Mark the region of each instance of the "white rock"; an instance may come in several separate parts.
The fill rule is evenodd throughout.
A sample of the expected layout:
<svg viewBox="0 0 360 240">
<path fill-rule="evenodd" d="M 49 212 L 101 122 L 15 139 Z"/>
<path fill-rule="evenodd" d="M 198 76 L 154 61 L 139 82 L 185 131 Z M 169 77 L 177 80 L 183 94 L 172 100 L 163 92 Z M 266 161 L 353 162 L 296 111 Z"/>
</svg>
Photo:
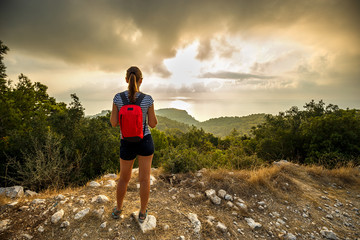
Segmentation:
<svg viewBox="0 0 360 240">
<path fill-rule="evenodd" d="M 97 187 L 101 186 L 98 182 L 94 181 L 91 181 L 89 184 L 90 187 Z"/>
<path fill-rule="evenodd" d="M 64 200 L 65 198 L 65 196 L 61 194 L 60 194 L 56 196 L 55 199 L 56 200 Z"/>
<path fill-rule="evenodd" d="M 26 239 L 31 239 L 34 237 L 28 234 L 21 234 L 21 238 L 22 237 Z"/>
<path fill-rule="evenodd" d="M 104 195 L 99 195 L 97 196 L 92 198 L 92 203 L 96 202 L 97 203 L 105 203 L 109 201 L 108 197 Z"/>
<path fill-rule="evenodd" d="M 195 198 L 195 195 L 190 193 L 189 196 L 191 198 Z"/>
<path fill-rule="evenodd" d="M 165 224 L 163 227 L 163 228 L 166 232 L 169 228 L 169 225 Z"/>
<path fill-rule="evenodd" d="M 276 162 L 275 160 L 273 163 L 273 165 L 281 167 L 280 166 L 290 163 L 286 160 L 281 160 Z"/>
<path fill-rule="evenodd" d="M 83 218 L 85 216 L 89 213 L 90 209 L 91 208 L 87 208 L 85 209 L 80 211 L 75 215 L 74 219 L 77 219 L 75 220 Z"/>
<path fill-rule="evenodd" d="M 42 233 L 43 231 L 44 233 L 44 229 L 45 230 L 43 226 L 39 226 L 38 231 Z"/>
<path fill-rule="evenodd" d="M 205 193 L 206 195 L 214 204 L 219 205 L 221 204 L 221 198 L 219 198 L 216 194 L 215 190 L 211 189 L 210 190 L 206 190 Z"/>
<path fill-rule="evenodd" d="M 19 208 L 21 211 L 24 211 L 29 209 L 29 206 L 23 206 Z"/>
<path fill-rule="evenodd" d="M 218 192 L 218 196 L 222 198 L 224 198 L 226 194 L 226 191 L 222 189 L 221 188 Z"/>
<path fill-rule="evenodd" d="M 336 235 L 333 231 L 329 230 L 325 227 L 324 226 L 323 230 L 320 231 L 321 235 L 324 237 L 328 239 L 336 240 L 338 239 Z"/>
<path fill-rule="evenodd" d="M 117 175 L 115 174 L 108 174 L 103 177 L 105 178 L 117 178 Z"/>
<path fill-rule="evenodd" d="M 235 206 L 234 205 L 231 201 L 228 201 L 226 205 L 231 208 Z"/>
<path fill-rule="evenodd" d="M 156 178 L 152 175 L 150 175 L 150 185 L 151 185 L 155 184 L 156 180 Z"/>
<path fill-rule="evenodd" d="M 206 190 L 205 193 L 208 198 L 212 197 L 211 196 L 216 194 L 216 191 L 213 189 L 208 189 L 210 190 Z"/>
<path fill-rule="evenodd" d="M 64 210 L 62 209 L 56 212 L 56 213 L 52 215 L 51 220 L 51 222 L 55 224 L 62 218 L 64 214 Z"/>
<path fill-rule="evenodd" d="M 106 207 L 102 206 L 98 209 L 93 211 L 93 212 L 95 215 L 96 216 L 100 218 L 102 218 L 103 214 L 105 210 L 105 208 Z"/>
<path fill-rule="evenodd" d="M 258 202 L 258 205 L 263 206 L 267 204 L 263 201 L 259 201 L 261 202 Z"/>
<path fill-rule="evenodd" d="M 5 193 L 7 197 L 12 198 L 18 198 L 23 196 L 24 195 L 24 191 L 22 186 L 11 186 L 13 187 L 9 187 L 5 188 Z"/>
<path fill-rule="evenodd" d="M 236 202 L 236 205 L 240 207 L 242 209 L 246 211 L 247 211 L 247 205 L 243 203 L 240 202 Z"/>
<path fill-rule="evenodd" d="M 185 240 L 185 237 L 184 236 L 180 236 L 179 239 L 180 240 Z"/>
<path fill-rule="evenodd" d="M 45 203 L 45 199 L 35 199 L 31 202 L 34 204 L 40 204 Z"/>
<path fill-rule="evenodd" d="M 188 217 L 192 224 L 194 228 L 194 232 L 197 233 L 199 233 L 201 229 L 201 222 L 198 220 L 197 215 L 198 214 L 190 213 L 189 212 Z"/>
<path fill-rule="evenodd" d="M 100 226 L 102 228 L 106 228 L 107 222 L 103 222 Z"/>
<path fill-rule="evenodd" d="M 223 232 L 227 232 L 227 228 L 223 223 L 219 222 L 218 222 L 216 226 L 216 228 L 222 231 Z"/>
<path fill-rule="evenodd" d="M 27 197 L 31 197 L 39 194 L 35 192 L 30 190 L 26 190 L 25 192 L 25 196 Z"/>
<path fill-rule="evenodd" d="M 296 236 L 291 233 L 288 233 L 284 236 L 284 240 L 296 240 L 297 239 Z"/>
<path fill-rule="evenodd" d="M 6 205 L 10 206 L 14 206 L 18 204 L 18 201 L 14 201 L 16 202 L 12 202 Z"/>
<path fill-rule="evenodd" d="M 256 230 L 260 229 L 262 226 L 261 224 L 256 222 L 251 218 L 245 218 L 245 219 L 247 223 L 251 228 L 251 229 Z"/>
<path fill-rule="evenodd" d="M 136 219 L 136 220 L 138 223 L 142 232 L 144 233 L 148 231 L 152 230 L 156 228 L 156 220 L 155 216 L 151 215 L 148 214 L 144 222 L 142 223 L 141 224 L 138 220 L 138 216 L 139 212 L 137 211 L 132 213 L 133 218 Z"/>
<path fill-rule="evenodd" d="M 71 225 L 70 224 L 68 221 L 66 221 L 62 222 L 63 223 L 59 226 L 62 228 L 66 228 Z"/>
<path fill-rule="evenodd" d="M 2 231 L 6 229 L 10 223 L 12 221 L 9 219 L 3 219 L 5 220 L 1 220 L 0 223 L 0 231 Z"/>
<path fill-rule="evenodd" d="M 113 180 L 107 180 L 105 185 L 103 186 L 106 187 L 115 187 L 116 186 L 116 182 Z"/>
<path fill-rule="evenodd" d="M 278 218 L 277 220 L 277 224 L 278 223 L 282 225 L 286 223 L 282 220 L 283 219 Z"/>
<path fill-rule="evenodd" d="M 233 197 L 231 195 L 227 194 L 226 194 L 224 198 L 224 199 L 229 201 L 233 201 Z"/>
</svg>

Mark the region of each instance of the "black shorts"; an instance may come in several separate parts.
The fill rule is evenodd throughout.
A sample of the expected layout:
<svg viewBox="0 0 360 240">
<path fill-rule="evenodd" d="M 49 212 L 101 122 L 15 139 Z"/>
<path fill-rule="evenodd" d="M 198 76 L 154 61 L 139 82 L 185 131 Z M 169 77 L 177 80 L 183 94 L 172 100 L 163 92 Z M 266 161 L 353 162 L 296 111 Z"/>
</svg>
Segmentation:
<svg viewBox="0 0 360 240">
<path fill-rule="evenodd" d="M 124 160 L 131 160 L 135 159 L 137 155 L 144 156 L 149 156 L 153 154 L 154 152 L 154 145 L 153 140 L 151 134 L 147 134 L 149 135 L 145 135 L 143 139 L 139 142 L 129 142 L 122 139 L 121 138 L 120 151 L 120 158 Z"/>
</svg>

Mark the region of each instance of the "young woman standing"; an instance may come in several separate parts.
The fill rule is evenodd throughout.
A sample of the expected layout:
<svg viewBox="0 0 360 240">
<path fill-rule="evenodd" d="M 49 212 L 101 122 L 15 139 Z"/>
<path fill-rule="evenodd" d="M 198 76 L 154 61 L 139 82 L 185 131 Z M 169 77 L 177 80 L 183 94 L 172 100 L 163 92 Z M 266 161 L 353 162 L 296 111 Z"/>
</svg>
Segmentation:
<svg viewBox="0 0 360 240">
<path fill-rule="evenodd" d="M 139 213 L 139 222 L 143 222 L 147 216 L 147 208 L 150 191 L 150 179 L 151 165 L 154 152 L 154 146 L 152 137 L 148 125 L 153 129 L 157 124 L 157 120 L 154 109 L 154 99 L 149 95 L 145 95 L 140 105 L 142 111 L 144 128 L 144 138 L 139 142 L 129 142 L 121 138 L 120 153 L 120 177 L 118 181 L 116 194 L 117 200 L 117 206 L 113 209 L 112 216 L 114 218 L 119 218 L 123 209 L 123 202 L 131 176 L 133 165 L 136 157 L 138 157 L 140 190 L 140 197 L 141 205 Z M 142 77 L 142 73 L 138 67 L 132 66 L 127 71 L 125 79 L 128 84 L 128 90 L 123 92 L 130 103 L 134 103 L 140 94 L 140 90 L 139 89 L 143 79 Z M 113 102 L 113 106 L 110 121 L 113 127 L 119 126 L 119 121 L 118 117 L 120 109 L 124 104 L 121 97 L 121 92 L 115 95 Z"/>
</svg>

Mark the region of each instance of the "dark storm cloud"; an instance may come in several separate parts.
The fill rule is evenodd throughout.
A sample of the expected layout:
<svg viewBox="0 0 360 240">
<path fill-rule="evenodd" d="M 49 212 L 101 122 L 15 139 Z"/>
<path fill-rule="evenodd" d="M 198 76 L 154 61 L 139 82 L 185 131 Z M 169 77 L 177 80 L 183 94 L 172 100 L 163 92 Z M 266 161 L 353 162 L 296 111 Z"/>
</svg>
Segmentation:
<svg viewBox="0 0 360 240">
<path fill-rule="evenodd" d="M 245 38 L 250 38 L 256 34 L 275 34 L 289 28 L 293 30 L 289 32 L 310 43 L 334 48 L 343 47 L 351 48 L 352 53 L 359 54 L 359 37 L 360 21 L 358 11 L 359 2 L 355 0 L 329 1 L 314 0 L 302 1 L 275 1 L 261 0 L 257 1 L 237 0 L 220 1 L 216 0 L 184 1 L 171 1 L 165 0 L 143 1 L 138 0 L 126 1 L 107 0 L 103 1 L 37 0 L 2 0 L 0 10 L 0 35 L 3 42 L 11 48 L 33 56 L 59 59 L 69 63 L 109 71 L 117 71 L 121 68 L 136 64 L 163 77 L 168 77 L 171 73 L 164 67 L 162 60 L 175 56 L 177 49 L 196 40 L 205 43 L 199 50 L 198 59 L 205 59 L 211 56 L 211 46 L 208 40 L 219 34 L 240 34 Z M 231 48 L 224 48 L 223 57 L 231 57 L 232 52 Z"/>
</svg>

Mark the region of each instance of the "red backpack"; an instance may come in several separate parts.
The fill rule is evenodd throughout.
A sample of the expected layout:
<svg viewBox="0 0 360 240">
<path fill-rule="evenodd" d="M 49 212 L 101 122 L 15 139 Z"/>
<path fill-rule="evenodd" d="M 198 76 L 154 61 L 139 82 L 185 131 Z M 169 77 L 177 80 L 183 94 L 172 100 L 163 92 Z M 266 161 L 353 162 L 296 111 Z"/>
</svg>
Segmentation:
<svg viewBox="0 0 360 240">
<path fill-rule="evenodd" d="M 142 92 L 137 98 L 135 103 L 130 103 L 124 92 L 120 93 L 122 101 L 124 105 L 121 108 L 119 112 L 119 122 L 120 128 L 122 135 L 122 139 L 131 142 L 138 142 L 143 139 L 144 135 L 146 122 L 146 120 L 144 125 L 143 122 L 143 117 L 142 110 L 140 104 L 145 96 Z"/>
</svg>

